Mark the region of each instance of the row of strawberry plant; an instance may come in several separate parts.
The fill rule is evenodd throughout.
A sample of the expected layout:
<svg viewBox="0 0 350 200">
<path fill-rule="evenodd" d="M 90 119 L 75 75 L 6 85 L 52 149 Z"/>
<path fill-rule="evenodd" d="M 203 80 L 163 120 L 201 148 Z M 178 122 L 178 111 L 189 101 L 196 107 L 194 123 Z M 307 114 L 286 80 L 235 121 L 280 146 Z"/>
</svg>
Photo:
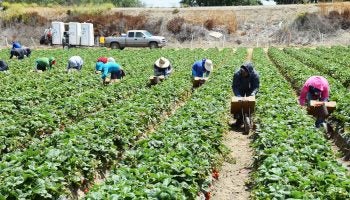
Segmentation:
<svg viewBox="0 0 350 200">
<path fill-rule="evenodd" d="M 261 76 L 261 85 L 258 98 L 256 117 L 258 125 L 256 131 L 256 136 L 253 144 L 256 154 L 254 165 L 255 170 L 252 176 L 253 186 L 252 195 L 253 199 L 350 199 L 350 177 L 348 171 L 337 162 L 332 151 L 331 145 L 324 137 L 322 132 L 314 128 L 313 120 L 295 101 L 296 97 L 289 83 L 283 77 L 272 63 L 268 59 L 262 49 L 254 49 L 253 55 L 253 59 Z M 269 54 L 273 60 L 282 71 L 296 71 L 305 73 L 304 66 L 299 64 L 276 49 L 270 49 Z M 294 74 L 293 78 L 302 76 Z M 288 72 L 287 76 L 292 75 Z"/>
<path fill-rule="evenodd" d="M 68 128 L 63 132 L 54 133 L 50 138 L 45 139 L 36 145 L 35 143 L 22 152 L 14 152 L 4 155 L 0 164 L 0 180 L 3 184 L 0 185 L 0 193 L 3 198 L 25 198 L 29 199 L 38 198 L 56 198 L 71 194 L 68 188 L 75 188 L 81 186 L 93 180 L 96 173 L 100 170 L 109 168 L 118 158 L 125 148 L 132 145 L 150 126 L 157 123 L 161 120 L 163 112 L 169 112 L 175 103 L 182 100 L 191 91 L 191 87 L 189 67 L 193 61 L 192 59 L 196 56 L 196 50 L 188 55 L 183 55 L 184 60 L 175 61 L 173 66 L 178 66 L 175 73 L 167 80 L 151 88 L 145 88 L 127 100 L 121 102 L 109 107 L 101 113 L 83 120 L 76 125 Z M 203 56 L 207 54 L 216 56 L 215 61 L 221 60 L 221 54 L 216 49 L 203 52 Z"/>
<path fill-rule="evenodd" d="M 103 184 L 97 185 L 88 193 L 86 199 L 109 199 L 113 198 L 128 199 L 195 199 L 198 193 L 204 190 L 208 190 L 208 185 L 211 183 L 210 178 L 211 170 L 215 164 L 218 164 L 216 158 L 223 148 L 222 143 L 223 133 L 227 131 L 227 126 L 228 122 L 227 115 L 229 103 L 228 102 L 232 94 L 230 87 L 230 83 L 234 68 L 231 66 L 238 66 L 246 58 L 246 49 L 239 49 L 234 57 L 235 58 L 227 57 L 227 63 L 219 71 L 215 71 L 207 82 L 193 94 L 190 100 L 170 118 L 166 121 L 151 135 L 147 138 L 137 143 L 136 146 L 126 151 L 125 155 L 116 168 L 111 172 L 109 177 Z"/>
<path fill-rule="evenodd" d="M 99 86 L 100 79 L 96 78 L 98 76 L 93 73 L 95 62 L 98 57 L 92 56 L 95 52 L 93 51 L 84 50 L 80 52 L 85 62 L 84 66 L 81 73 L 67 74 L 65 70 L 66 66 L 66 63 L 58 63 L 52 71 L 39 74 L 28 71 L 17 74 L 15 73 L 18 67 L 11 67 L 10 80 L 15 79 L 19 77 L 23 79 L 23 82 L 13 81 L 4 81 L 3 93 L 1 100 L 12 103 L 13 102 L 17 107 L 26 105 L 35 106 L 40 105 L 44 103 L 49 104 L 54 104 L 60 101 L 61 98 L 69 97 L 74 95 L 78 96 L 88 90 L 92 90 L 97 86 Z M 142 52 L 126 51 L 124 55 L 118 54 L 114 55 L 118 62 L 127 70 L 128 74 L 133 75 L 133 73 L 135 66 L 147 68 L 147 62 L 149 63 L 148 66 L 151 66 L 154 60 L 150 60 L 145 63 L 140 62 L 139 59 L 133 59 L 132 56 L 138 57 L 139 56 L 143 56 L 147 57 L 148 52 Z M 70 52 L 52 51 L 52 54 L 60 55 L 61 53 L 68 59 L 70 55 L 75 55 L 76 52 Z M 18 88 L 24 88 L 21 92 Z M 26 63 L 27 65 L 31 65 L 30 63 Z M 153 59 L 156 59 L 155 54 Z"/>
<path fill-rule="evenodd" d="M 61 101 L 54 105 L 48 104 L 38 107 L 32 109 L 28 106 L 19 108 L 23 112 L 16 114 L 12 113 L 8 115 L 8 119 L 3 119 L 4 126 L 0 127 L 0 138 L 6 138 L 1 145 L 2 149 L 0 152 L 10 152 L 19 148 L 23 148 L 29 145 L 29 143 L 33 138 L 33 136 L 39 138 L 51 133 L 58 129 L 63 129 L 64 127 L 77 122 L 97 111 L 102 110 L 109 105 L 115 103 L 117 99 L 127 99 L 131 95 L 147 85 L 148 76 L 140 76 L 144 71 L 152 72 L 152 66 L 144 66 L 138 61 L 140 63 L 131 63 L 130 66 L 140 66 L 136 68 L 134 67 L 129 69 L 131 72 L 122 84 L 115 85 L 108 87 L 103 87 L 101 83 L 97 83 L 95 90 L 89 90 L 81 95 L 63 98 Z M 176 52 L 170 51 L 171 55 L 170 60 L 179 60 L 182 55 L 181 51 Z M 153 55 L 143 60 L 152 62 L 154 55 L 161 54 L 158 52 Z M 98 75 L 97 79 L 100 79 Z"/>
<path fill-rule="evenodd" d="M 306 65 L 315 68 L 320 71 L 327 74 L 332 77 L 338 80 L 346 87 L 348 87 L 350 83 L 350 71 L 346 70 L 344 70 L 344 66 L 340 64 L 326 58 L 324 58 L 322 53 L 318 53 L 317 51 L 305 48 L 306 49 L 285 48 L 284 51 L 285 52 L 292 56 L 296 58 Z"/>
<path fill-rule="evenodd" d="M 339 64 L 343 65 L 344 68 L 342 69 L 344 70 L 350 67 L 350 63 L 349 58 L 350 49 L 346 47 L 338 46 L 332 46 L 331 48 L 325 47 L 317 47 L 316 49 L 317 51 L 322 53 L 322 58 L 324 58 L 333 62 L 339 63 Z"/>
<path fill-rule="evenodd" d="M 330 100 L 337 102 L 337 109 L 331 114 L 335 119 L 340 122 L 343 130 L 350 127 L 350 109 L 349 105 L 350 99 L 350 94 L 344 86 L 340 82 L 325 74 L 323 74 L 316 70 L 305 65 L 299 61 L 295 59 L 288 57 L 288 55 L 275 48 L 270 48 L 269 51 L 270 58 L 274 61 L 276 65 L 281 66 L 281 69 L 293 85 L 298 92 L 303 85 L 306 80 L 311 76 L 316 75 L 320 75 L 325 77 L 328 81 L 330 85 Z M 287 57 L 284 59 L 279 59 L 283 57 Z M 275 60 L 275 57 L 280 58 Z"/>
</svg>

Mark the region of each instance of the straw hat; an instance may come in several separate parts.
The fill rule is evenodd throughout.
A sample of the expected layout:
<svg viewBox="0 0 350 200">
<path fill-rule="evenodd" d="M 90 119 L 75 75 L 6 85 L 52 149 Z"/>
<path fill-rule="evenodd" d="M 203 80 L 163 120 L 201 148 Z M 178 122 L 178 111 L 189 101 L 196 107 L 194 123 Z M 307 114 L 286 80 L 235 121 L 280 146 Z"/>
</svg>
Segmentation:
<svg viewBox="0 0 350 200">
<path fill-rule="evenodd" d="M 159 58 L 157 61 L 156 59 L 155 65 L 159 67 L 160 68 L 165 68 L 169 67 L 170 63 L 171 62 L 167 59 L 163 57 Z"/>
<path fill-rule="evenodd" d="M 211 71 L 213 70 L 213 64 L 211 60 L 207 59 L 206 60 L 204 66 L 206 70 L 210 72 Z"/>
</svg>

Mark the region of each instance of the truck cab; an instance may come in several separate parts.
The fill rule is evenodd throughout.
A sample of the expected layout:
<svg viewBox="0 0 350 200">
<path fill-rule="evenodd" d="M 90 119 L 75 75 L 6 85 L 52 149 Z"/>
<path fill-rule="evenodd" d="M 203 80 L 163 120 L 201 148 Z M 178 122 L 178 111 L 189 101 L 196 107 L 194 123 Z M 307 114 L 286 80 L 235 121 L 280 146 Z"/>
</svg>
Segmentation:
<svg viewBox="0 0 350 200">
<path fill-rule="evenodd" d="M 166 45 L 166 41 L 164 37 L 160 36 L 153 36 L 152 34 L 145 30 L 131 30 L 124 34 L 123 34 L 119 37 L 106 37 L 105 40 L 105 46 L 110 47 L 113 49 L 123 49 L 126 47 L 140 47 L 159 48 L 163 47 Z"/>
</svg>

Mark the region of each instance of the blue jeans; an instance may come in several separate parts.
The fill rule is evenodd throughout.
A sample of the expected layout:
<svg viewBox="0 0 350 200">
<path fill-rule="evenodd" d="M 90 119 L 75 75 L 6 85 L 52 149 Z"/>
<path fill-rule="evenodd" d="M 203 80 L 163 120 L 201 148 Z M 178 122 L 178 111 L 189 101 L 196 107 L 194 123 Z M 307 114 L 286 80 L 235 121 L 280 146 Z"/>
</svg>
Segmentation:
<svg viewBox="0 0 350 200">
<path fill-rule="evenodd" d="M 118 72 L 111 72 L 111 79 L 121 79 L 122 78 L 122 74 L 121 70 L 116 71 Z"/>
</svg>

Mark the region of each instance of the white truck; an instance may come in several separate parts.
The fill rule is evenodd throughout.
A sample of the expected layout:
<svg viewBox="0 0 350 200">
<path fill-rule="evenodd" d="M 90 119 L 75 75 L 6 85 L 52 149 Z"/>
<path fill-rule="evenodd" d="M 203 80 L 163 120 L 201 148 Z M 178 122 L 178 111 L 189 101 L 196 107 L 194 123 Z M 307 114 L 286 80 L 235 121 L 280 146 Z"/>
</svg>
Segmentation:
<svg viewBox="0 0 350 200">
<path fill-rule="evenodd" d="M 145 30 L 130 30 L 126 33 L 128 34 L 123 34 L 119 37 L 115 37 L 111 36 L 109 37 L 105 37 L 105 46 L 114 49 L 123 49 L 126 47 L 148 47 L 152 49 L 153 48 L 161 48 L 165 46 L 167 42 L 165 38 L 161 36 L 153 36 L 152 34 Z"/>
</svg>

